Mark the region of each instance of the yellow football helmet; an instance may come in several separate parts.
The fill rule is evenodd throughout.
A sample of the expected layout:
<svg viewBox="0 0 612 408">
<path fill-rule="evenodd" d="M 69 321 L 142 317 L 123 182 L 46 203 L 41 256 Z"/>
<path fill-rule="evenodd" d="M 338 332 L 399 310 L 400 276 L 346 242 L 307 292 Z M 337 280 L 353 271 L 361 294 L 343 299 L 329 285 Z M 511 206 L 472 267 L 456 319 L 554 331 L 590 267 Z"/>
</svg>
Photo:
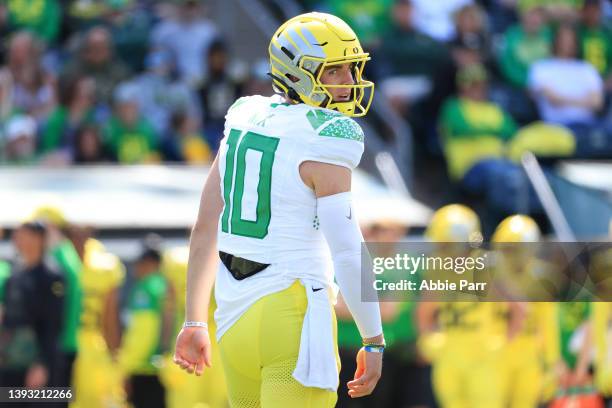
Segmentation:
<svg viewBox="0 0 612 408">
<path fill-rule="evenodd" d="M 364 52 L 354 31 L 341 19 L 329 14 L 313 12 L 295 16 L 280 26 L 274 34 L 269 44 L 270 72 L 275 92 L 282 94 L 297 102 L 301 102 L 313 106 L 336 110 L 348 116 L 358 117 L 366 115 L 372 101 L 374 89 L 374 83 L 363 78 L 364 63 L 370 59 L 369 53 Z M 320 78 L 326 66 L 351 63 L 354 85 L 327 85 L 321 83 Z M 335 102 L 329 88 L 351 88 L 351 97 L 349 101 Z M 363 101 L 367 93 L 367 100 Z"/>
<path fill-rule="evenodd" d="M 42 205 L 34 210 L 34 211 L 30 216 L 26 218 L 27 221 L 34 220 L 43 221 L 46 223 L 62 228 L 68 226 L 68 221 L 65 216 L 61 209 L 57 206 L 51 205 Z"/>
<path fill-rule="evenodd" d="M 513 215 L 504 219 L 497 227 L 492 237 L 492 242 L 497 243 L 510 243 L 533 242 L 538 242 L 541 238 L 541 232 L 536 222 L 531 217 L 524 215 Z"/>
<path fill-rule="evenodd" d="M 479 218 L 475 212 L 466 206 L 458 204 L 451 204 L 438 209 L 434 214 L 425 232 L 425 237 L 434 242 L 482 242 L 482 236 Z"/>
</svg>

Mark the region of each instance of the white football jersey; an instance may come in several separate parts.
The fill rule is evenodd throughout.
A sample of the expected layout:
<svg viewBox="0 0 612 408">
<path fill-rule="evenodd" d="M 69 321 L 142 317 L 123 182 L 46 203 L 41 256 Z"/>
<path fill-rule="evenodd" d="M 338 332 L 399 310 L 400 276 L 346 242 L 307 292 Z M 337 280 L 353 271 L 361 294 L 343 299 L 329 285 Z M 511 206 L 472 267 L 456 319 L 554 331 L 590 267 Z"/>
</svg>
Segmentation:
<svg viewBox="0 0 612 408">
<path fill-rule="evenodd" d="M 329 285 L 333 278 L 329 252 L 316 216 L 316 198 L 313 191 L 303 183 L 299 173 L 299 165 L 305 161 L 325 162 L 353 169 L 358 165 L 364 149 L 362 129 L 354 120 L 335 111 L 301 104 L 293 105 L 283 103 L 280 97 L 249 96 L 238 99 L 227 113 L 224 136 L 219 149 L 219 167 L 224 208 L 219 221 L 218 249 L 239 257 L 271 265 L 263 271 L 238 282 L 221 264 L 216 284 L 218 338 L 247 307 L 261 297 L 290 286 L 297 279 L 312 279 Z"/>
</svg>

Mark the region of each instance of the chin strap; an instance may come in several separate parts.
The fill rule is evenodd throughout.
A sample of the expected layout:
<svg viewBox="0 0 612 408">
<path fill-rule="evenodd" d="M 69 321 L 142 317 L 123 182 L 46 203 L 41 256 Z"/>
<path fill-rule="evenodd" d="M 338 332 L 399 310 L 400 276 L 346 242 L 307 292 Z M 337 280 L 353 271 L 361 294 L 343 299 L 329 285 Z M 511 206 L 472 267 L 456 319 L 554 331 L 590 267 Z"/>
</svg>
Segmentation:
<svg viewBox="0 0 612 408">
<path fill-rule="evenodd" d="M 271 77 L 273 81 L 273 85 L 279 89 L 281 94 L 282 93 L 286 94 L 290 99 L 297 101 L 295 102 L 303 103 L 303 101 L 296 91 L 285 83 L 284 80 L 275 75 L 271 73 L 266 74 Z"/>
</svg>

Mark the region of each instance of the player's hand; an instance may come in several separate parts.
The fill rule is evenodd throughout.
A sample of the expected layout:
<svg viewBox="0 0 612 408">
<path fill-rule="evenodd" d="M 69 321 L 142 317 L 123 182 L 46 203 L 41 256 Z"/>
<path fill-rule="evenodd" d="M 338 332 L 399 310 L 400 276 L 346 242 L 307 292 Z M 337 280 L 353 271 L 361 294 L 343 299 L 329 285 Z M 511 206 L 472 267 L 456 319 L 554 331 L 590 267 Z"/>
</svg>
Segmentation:
<svg viewBox="0 0 612 408">
<path fill-rule="evenodd" d="M 211 346 L 208 329 L 200 327 L 184 327 L 179 333 L 176 341 L 175 352 L 173 360 L 179 366 L 190 374 L 194 373 L 199 376 L 203 373 L 204 366 L 211 367 L 212 363 L 211 358 Z"/>
<path fill-rule="evenodd" d="M 366 396 L 371 394 L 376 386 L 381 376 L 382 368 L 382 357 L 383 353 L 367 352 L 361 347 L 357 355 L 357 368 L 354 376 L 354 380 L 347 383 L 349 389 L 348 393 L 351 398 L 356 398 Z"/>
</svg>

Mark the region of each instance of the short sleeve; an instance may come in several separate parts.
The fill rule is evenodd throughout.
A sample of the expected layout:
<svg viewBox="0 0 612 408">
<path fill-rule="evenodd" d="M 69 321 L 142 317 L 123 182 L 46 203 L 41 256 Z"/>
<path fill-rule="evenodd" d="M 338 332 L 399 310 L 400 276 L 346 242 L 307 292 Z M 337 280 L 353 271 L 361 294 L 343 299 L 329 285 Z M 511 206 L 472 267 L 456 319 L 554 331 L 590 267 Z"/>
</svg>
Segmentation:
<svg viewBox="0 0 612 408">
<path fill-rule="evenodd" d="M 360 126 L 351 118 L 341 115 L 328 114 L 327 112 L 312 110 L 308 112 L 307 117 L 314 130 L 314 135 L 309 139 L 308 144 L 304 152 L 301 156 L 301 162 L 310 160 L 343 166 L 352 170 L 358 166 L 364 151 L 364 133 Z"/>
<path fill-rule="evenodd" d="M 226 121 L 231 120 L 232 116 L 237 113 L 240 109 L 240 106 L 249 101 L 253 97 L 240 97 L 229 107 L 225 117 Z"/>
</svg>

